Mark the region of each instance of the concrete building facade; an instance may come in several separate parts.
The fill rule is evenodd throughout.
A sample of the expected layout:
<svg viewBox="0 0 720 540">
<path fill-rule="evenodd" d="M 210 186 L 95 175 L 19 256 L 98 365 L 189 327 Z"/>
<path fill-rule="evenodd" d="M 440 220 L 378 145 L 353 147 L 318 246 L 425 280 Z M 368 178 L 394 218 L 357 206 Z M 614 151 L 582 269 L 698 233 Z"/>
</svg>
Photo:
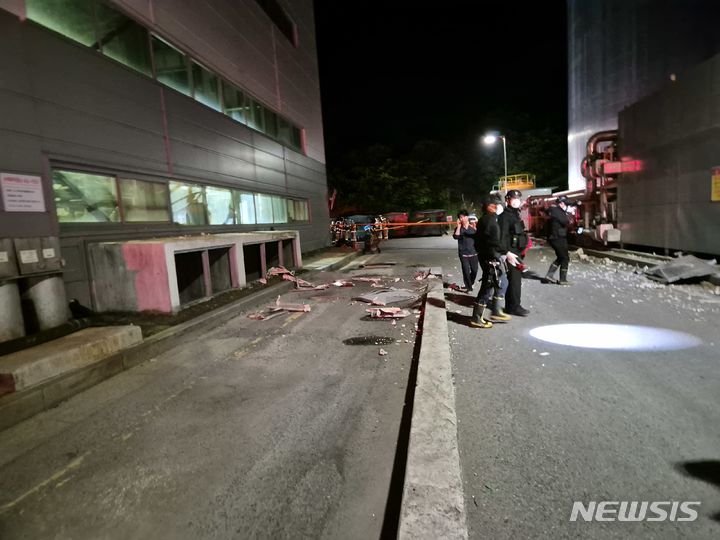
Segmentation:
<svg viewBox="0 0 720 540">
<path fill-rule="evenodd" d="M 302 252 L 325 246 L 327 237 L 327 187 L 312 0 L 0 0 L 0 131 L 0 236 L 7 258 L 20 258 L 17 242 L 60 242 L 51 254 L 64 262 L 62 274 L 67 296 L 89 307 L 96 307 L 90 245 L 177 236 L 273 231 L 273 242 L 283 242 L 277 231 L 292 231 L 286 239 L 299 238 Z M 32 255 L 25 249 L 29 265 L 38 256 L 41 267 L 51 247 Z M 257 253 L 266 261 L 263 243 Z"/>
</svg>

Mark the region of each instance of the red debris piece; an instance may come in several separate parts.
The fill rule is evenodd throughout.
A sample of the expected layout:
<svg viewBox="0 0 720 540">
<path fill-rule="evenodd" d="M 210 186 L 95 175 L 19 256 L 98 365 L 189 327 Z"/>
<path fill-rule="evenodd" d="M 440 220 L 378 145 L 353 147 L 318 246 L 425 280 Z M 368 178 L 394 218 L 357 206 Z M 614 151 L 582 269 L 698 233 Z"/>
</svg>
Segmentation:
<svg viewBox="0 0 720 540">
<path fill-rule="evenodd" d="M 394 319 L 407 317 L 411 314 L 408 310 L 397 307 L 381 307 L 377 308 L 370 308 L 366 310 L 372 318 L 381 318 Z"/>
</svg>

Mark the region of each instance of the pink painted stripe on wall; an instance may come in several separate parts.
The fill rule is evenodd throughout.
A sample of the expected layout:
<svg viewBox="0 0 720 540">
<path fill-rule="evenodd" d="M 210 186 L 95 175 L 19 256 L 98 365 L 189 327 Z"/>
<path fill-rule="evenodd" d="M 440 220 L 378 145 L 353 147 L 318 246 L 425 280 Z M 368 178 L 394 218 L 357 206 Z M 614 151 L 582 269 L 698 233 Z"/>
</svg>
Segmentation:
<svg viewBox="0 0 720 540">
<path fill-rule="evenodd" d="M 127 270 L 135 273 L 134 277 L 137 306 L 139 311 L 153 311 L 171 313 L 172 309 L 164 247 L 160 245 L 146 244 L 124 244 L 123 249 L 123 255 Z"/>
</svg>

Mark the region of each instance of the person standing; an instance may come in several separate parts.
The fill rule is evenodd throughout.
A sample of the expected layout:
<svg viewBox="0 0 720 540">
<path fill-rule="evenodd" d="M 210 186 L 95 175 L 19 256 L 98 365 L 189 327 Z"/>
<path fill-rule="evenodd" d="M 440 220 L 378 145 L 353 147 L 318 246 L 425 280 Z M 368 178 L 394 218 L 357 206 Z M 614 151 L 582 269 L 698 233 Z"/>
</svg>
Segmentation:
<svg viewBox="0 0 720 540">
<path fill-rule="evenodd" d="M 507 192 L 506 197 L 507 209 L 499 216 L 498 221 L 500 229 L 500 244 L 507 257 L 507 272 L 508 286 L 506 295 L 505 312 L 516 316 L 527 316 L 530 312 L 521 305 L 522 271 L 517 265 L 523 258 L 522 253 L 528 245 L 529 239 L 523 222 L 520 216 L 520 209 L 522 205 L 522 192 L 514 189 Z"/>
<path fill-rule="evenodd" d="M 556 259 L 550 266 L 545 277 L 545 281 L 551 283 L 557 283 L 561 285 L 571 285 L 567 278 L 569 263 L 568 243 L 567 239 L 570 220 L 568 213 L 568 197 L 560 195 L 556 200 L 556 204 L 550 207 L 548 211 L 549 223 L 549 229 L 548 240 L 556 255 Z M 559 267 L 559 280 L 555 280 L 554 276 Z"/>
<path fill-rule="evenodd" d="M 465 210 L 461 210 L 458 214 L 458 221 L 452 237 L 458 241 L 458 253 L 460 259 L 465 290 L 468 293 L 472 292 L 473 288 L 478 272 L 478 258 L 475 246 L 475 239 L 476 229 L 474 225 L 469 222 L 469 213 Z"/>
<path fill-rule="evenodd" d="M 485 308 L 490 307 L 491 311 L 491 320 L 500 321 L 507 321 L 512 318 L 504 313 L 501 305 L 506 282 L 503 277 L 500 244 L 500 231 L 496 214 L 501 213 L 502 207 L 500 199 L 495 196 L 487 199 L 484 205 L 484 213 L 478 224 L 478 229 L 475 237 L 479 261 L 483 272 L 480 290 L 476 298 L 470 325 L 482 328 L 491 328 L 494 324 L 489 320 L 484 319 Z"/>
</svg>

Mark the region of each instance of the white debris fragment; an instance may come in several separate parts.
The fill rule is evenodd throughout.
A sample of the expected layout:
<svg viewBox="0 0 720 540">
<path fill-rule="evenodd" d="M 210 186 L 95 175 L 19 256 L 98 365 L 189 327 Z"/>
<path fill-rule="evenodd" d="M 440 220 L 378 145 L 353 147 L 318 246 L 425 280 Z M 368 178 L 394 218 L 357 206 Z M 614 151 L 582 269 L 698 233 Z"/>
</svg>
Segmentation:
<svg viewBox="0 0 720 540">
<path fill-rule="evenodd" d="M 541 351 L 540 356 L 549 356 L 549 352 L 542 352 Z"/>
<path fill-rule="evenodd" d="M 385 350 L 381 348 L 379 351 L 379 355 L 382 356 L 386 356 L 388 354 Z"/>
</svg>

